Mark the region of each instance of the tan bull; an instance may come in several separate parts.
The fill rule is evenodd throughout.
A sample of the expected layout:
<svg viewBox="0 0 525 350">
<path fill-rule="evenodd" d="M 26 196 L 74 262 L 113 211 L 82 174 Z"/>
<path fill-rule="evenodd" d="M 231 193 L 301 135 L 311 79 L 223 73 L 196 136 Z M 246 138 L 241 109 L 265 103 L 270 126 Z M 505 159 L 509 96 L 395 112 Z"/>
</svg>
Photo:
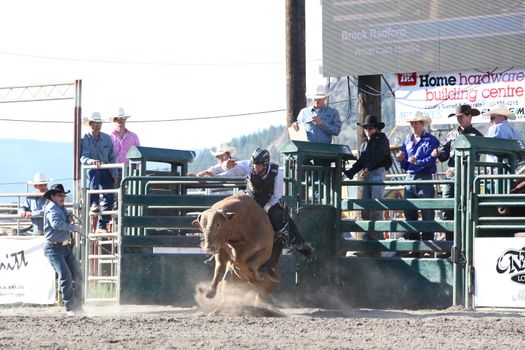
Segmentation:
<svg viewBox="0 0 525 350">
<path fill-rule="evenodd" d="M 215 296 L 219 283 L 227 276 L 226 269 L 233 275 L 230 279 L 238 283 L 243 283 L 258 294 L 258 298 L 266 298 L 276 287 L 278 283 L 267 278 L 265 274 L 260 274 L 259 269 L 271 256 L 274 237 L 274 232 L 267 214 L 252 197 L 244 194 L 237 194 L 224 199 L 216 203 L 209 209 L 200 214 L 199 218 L 193 221 L 193 225 L 200 228 L 203 233 L 202 248 L 215 256 L 215 269 L 213 278 L 206 296 L 210 298 Z"/>
</svg>

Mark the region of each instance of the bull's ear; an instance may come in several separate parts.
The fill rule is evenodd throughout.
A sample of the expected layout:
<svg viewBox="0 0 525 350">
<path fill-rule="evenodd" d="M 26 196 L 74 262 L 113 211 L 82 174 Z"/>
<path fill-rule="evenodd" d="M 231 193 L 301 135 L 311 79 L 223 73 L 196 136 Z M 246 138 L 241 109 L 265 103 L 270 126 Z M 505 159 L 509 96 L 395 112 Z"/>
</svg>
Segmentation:
<svg viewBox="0 0 525 350">
<path fill-rule="evenodd" d="M 200 228 L 201 227 L 199 221 L 197 220 L 193 220 L 192 222 L 192 226 Z"/>
</svg>

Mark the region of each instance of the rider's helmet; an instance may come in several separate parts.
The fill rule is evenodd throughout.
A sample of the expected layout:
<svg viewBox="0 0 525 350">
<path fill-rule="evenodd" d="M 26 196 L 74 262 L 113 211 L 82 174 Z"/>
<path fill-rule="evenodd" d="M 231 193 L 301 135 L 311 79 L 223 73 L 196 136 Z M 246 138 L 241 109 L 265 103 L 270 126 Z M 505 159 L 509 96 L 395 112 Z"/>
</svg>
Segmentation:
<svg viewBox="0 0 525 350">
<path fill-rule="evenodd" d="M 270 160 L 270 154 L 266 149 L 258 148 L 252 153 L 251 158 L 252 165 L 253 164 L 262 164 L 266 166 L 269 164 Z"/>
</svg>

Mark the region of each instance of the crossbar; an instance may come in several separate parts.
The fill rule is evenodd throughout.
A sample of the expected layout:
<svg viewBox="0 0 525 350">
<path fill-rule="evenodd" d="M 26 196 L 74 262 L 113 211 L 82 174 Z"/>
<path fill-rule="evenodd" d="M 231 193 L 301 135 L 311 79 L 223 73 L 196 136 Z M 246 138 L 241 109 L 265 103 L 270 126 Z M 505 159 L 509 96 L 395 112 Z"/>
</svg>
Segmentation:
<svg viewBox="0 0 525 350">
<path fill-rule="evenodd" d="M 342 200 L 342 210 L 362 210 L 366 209 L 381 210 L 393 210 L 426 209 L 454 209 L 454 199 L 427 198 L 425 199 L 352 199 Z"/>
<path fill-rule="evenodd" d="M 341 220 L 341 230 L 344 232 L 420 232 L 453 232 L 454 228 L 454 220 L 426 221 L 382 221 L 360 220 Z"/>
</svg>

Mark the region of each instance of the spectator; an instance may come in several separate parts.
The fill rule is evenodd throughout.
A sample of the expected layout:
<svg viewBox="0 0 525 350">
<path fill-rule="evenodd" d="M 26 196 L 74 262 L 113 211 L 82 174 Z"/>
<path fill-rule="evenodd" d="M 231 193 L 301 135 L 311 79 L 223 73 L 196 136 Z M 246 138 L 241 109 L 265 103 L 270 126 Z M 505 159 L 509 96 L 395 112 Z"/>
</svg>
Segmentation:
<svg viewBox="0 0 525 350">
<path fill-rule="evenodd" d="M 312 105 L 304 108 L 300 111 L 297 117 L 297 121 L 291 124 L 295 131 L 298 131 L 300 127 L 304 127 L 306 131 L 308 140 L 309 142 L 322 143 L 332 143 L 332 137 L 339 135 L 342 125 L 338 111 L 335 109 L 327 106 L 326 101 L 329 94 L 326 87 L 324 85 L 320 85 L 314 93 L 307 93 L 307 97 L 313 100 Z"/>
<path fill-rule="evenodd" d="M 36 194 L 40 195 L 32 197 L 27 197 L 25 202 L 20 208 L 20 218 L 31 218 L 32 223 L 32 227 L 29 233 L 33 235 L 43 235 L 43 219 L 45 200 L 42 195 L 48 190 L 48 185 L 49 181 L 43 173 L 36 173 L 34 176 L 33 181 L 28 181 L 28 184 L 33 185 Z"/>
<path fill-rule="evenodd" d="M 130 131 L 126 128 L 126 120 L 132 116 L 126 115 L 123 108 L 119 108 L 116 116 L 113 117 L 111 121 L 115 124 L 115 130 L 112 132 L 111 137 L 113 144 L 116 160 L 117 163 L 124 163 L 126 164 L 130 161 L 126 158 L 129 149 L 133 146 L 140 146 L 140 142 L 138 136 L 134 133 Z M 118 187 L 122 178 L 122 169 L 118 168 L 117 171 L 116 183 Z"/>
<path fill-rule="evenodd" d="M 483 114 L 485 116 L 490 116 L 490 123 L 492 124 L 489 129 L 486 136 L 495 138 L 510 139 L 521 141 L 524 146 L 525 144 L 525 140 L 522 134 L 511 125 L 508 120 L 516 120 L 516 115 L 506 107 L 504 105 L 500 105 L 495 108 Z M 497 162 L 497 157 L 492 155 L 487 155 L 487 161 L 492 162 Z"/>
<path fill-rule="evenodd" d="M 72 249 L 71 238 L 71 231 L 76 232 L 80 231 L 79 226 L 72 223 L 64 205 L 66 195 L 69 191 L 65 192 L 62 184 L 55 184 L 44 194 L 44 198 L 48 200 L 44 209 L 44 234 L 46 242 L 45 250 L 45 254 L 57 274 L 60 281 L 60 288 L 65 308 L 68 315 L 72 315 L 82 312 L 82 274 L 79 262 L 76 259 Z"/>
<path fill-rule="evenodd" d="M 115 155 L 112 141 L 110 136 L 100 131 L 103 123 L 100 113 L 95 112 L 89 117 L 84 118 L 84 125 L 89 126 L 92 130 L 85 134 L 82 139 L 80 160 L 83 165 L 96 165 L 97 169 L 90 169 L 88 172 L 89 189 L 93 190 L 114 189 L 114 179 L 116 176 L 116 169 L 98 169 L 101 165 L 115 163 Z M 112 210 L 114 202 L 114 196 L 112 193 L 102 194 L 103 200 L 101 209 L 100 204 L 100 198 L 99 194 L 94 194 L 90 196 L 91 212 L 96 213 Z M 110 219 L 110 215 L 99 215 L 96 233 L 107 233 L 107 225 Z"/>
<path fill-rule="evenodd" d="M 438 139 L 426 131 L 425 127 L 429 125 L 432 120 L 428 117 L 418 110 L 415 115 L 407 120 L 410 124 L 411 133 L 404 142 L 401 149 L 396 155 L 396 159 L 400 162 L 401 168 L 407 172 L 406 180 L 431 180 L 436 171 L 436 158 L 431 155 L 433 150 L 439 146 Z M 435 193 L 433 184 L 417 184 L 415 185 L 405 185 L 404 194 L 404 198 L 433 198 Z M 430 209 L 421 210 L 422 219 L 426 221 L 434 221 L 434 210 Z M 409 221 L 418 221 L 418 210 L 405 210 L 405 218 Z M 406 236 L 408 239 L 421 240 L 420 233 L 409 232 Z M 434 239 L 433 232 L 423 232 L 422 237 L 425 241 Z"/>
<path fill-rule="evenodd" d="M 359 152 L 360 154 L 358 159 L 349 170 L 344 172 L 347 177 L 351 180 L 359 171 L 361 178 L 368 181 L 379 182 L 385 180 L 386 171 L 391 167 L 392 163 L 389 140 L 385 134 L 381 131 L 385 126 L 384 122 L 378 121 L 378 117 L 371 115 L 367 115 L 362 124 L 356 123 L 363 128 L 366 137 L 360 147 Z M 363 186 L 362 191 L 362 199 L 383 199 L 384 191 L 384 185 L 375 185 L 373 186 Z M 383 210 L 363 210 L 362 215 L 363 219 L 376 221 L 383 219 Z M 380 232 L 366 232 L 363 237 L 365 239 L 381 239 Z"/>
<path fill-rule="evenodd" d="M 196 176 L 214 176 L 218 175 L 227 176 L 235 176 L 237 175 L 231 174 L 229 170 L 223 167 L 223 163 L 228 160 L 232 159 L 233 155 L 235 155 L 236 151 L 235 147 L 231 147 L 227 145 L 222 145 L 215 148 L 215 150 L 210 151 L 211 155 L 215 157 L 217 161 L 217 163 L 207 169 L 196 174 Z M 187 174 L 191 176 L 195 174 Z"/>
<path fill-rule="evenodd" d="M 289 219 L 285 209 L 279 202 L 283 195 L 284 183 L 282 172 L 275 163 L 270 163 L 270 154 L 266 149 L 257 148 L 252 154 L 250 161 L 241 161 L 237 162 L 238 166 L 243 168 L 250 174 L 247 178 L 247 194 L 253 197 L 257 202 L 268 214 L 271 223 L 276 235 L 272 251 L 272 255 L 268 262 L 263 265 L 262 269 L 267 271 L 269 278 L 277 282 L 280 278 L 275 274 L 275 269 L 285 244 L 289 245 L 292 249 L 299 252 L 309 259 L 313 256 L 314 249 L 301 235 L 293 220 Z"/>
<path fill-rule="evenodd" d="M 449 115 L 448 118 L 456 116 L 458 124 L 458 128 L 449 132 L 445 143 L 432 151 L 432 156 L 437 158 L 441 162 L 447 162 L 448 167 L 445 175 L 447 179 L 454 179 L 455 173 L 454 142 L 459 135 L 483 136 L 482 133 L 472 126 L 472 117 L 480 115 L 480 111 L 471 107 L 469 104 L 457 106 L 456 112 Z M 444 184 L 442 187 L 442 198 L 454 198 L 454 184 Z M 454 210 L 443 210 L 443 220 L 454 220 Z M 446 232 L 445 236 L 447 240 L 453 240 L 453 232 Z"/>
</svg>

